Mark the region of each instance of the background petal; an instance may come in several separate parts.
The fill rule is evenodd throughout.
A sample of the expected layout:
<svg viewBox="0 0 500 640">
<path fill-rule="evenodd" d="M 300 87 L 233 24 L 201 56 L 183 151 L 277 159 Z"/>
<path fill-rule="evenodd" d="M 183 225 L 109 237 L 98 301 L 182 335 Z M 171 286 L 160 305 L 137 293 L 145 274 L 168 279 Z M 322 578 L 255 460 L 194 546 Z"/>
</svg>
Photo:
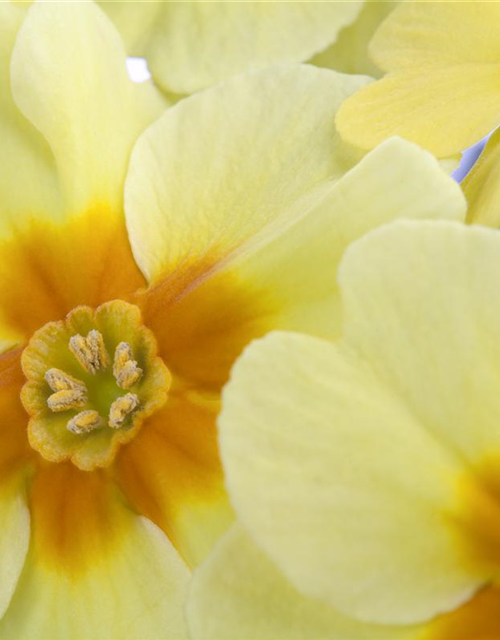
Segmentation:
<svg viewBox="0 0 500 640">
<path fill-rule="evenodd" d="M 221 2 L 209 4 L 190 2 L 165 3 L 142 50 L 155 80 L 167 91 L 182 94 L 190 93 L 217 83 L 230 76 L 247 70 L 266 67 L 274 63 L 305 61 L 334 41 L 340 29 L 354 20 L 362 7 L 362 2 L 350 1 L 341 3 L 233 2 Z"/>
<path fill-rule="evenodd" d="M 500 69 L 500 50 L 495 26 L 500 18 L 500 7 L 497 3 L 477 2 L 407 2 L 400 4 L 381 25 L 370 46 L 375 63 L 390 74 L 347 101 L 339 112 L 337 121 L 341 135 L 349 142 L 363 148 L 371 148 L 391 135 L 399 135 L 420 144 L 440 157 L 450 156 L 462 151 L 478 141 L 499 124 L 498 106 L 500 91 L 497 80 Z"/>
</svg>

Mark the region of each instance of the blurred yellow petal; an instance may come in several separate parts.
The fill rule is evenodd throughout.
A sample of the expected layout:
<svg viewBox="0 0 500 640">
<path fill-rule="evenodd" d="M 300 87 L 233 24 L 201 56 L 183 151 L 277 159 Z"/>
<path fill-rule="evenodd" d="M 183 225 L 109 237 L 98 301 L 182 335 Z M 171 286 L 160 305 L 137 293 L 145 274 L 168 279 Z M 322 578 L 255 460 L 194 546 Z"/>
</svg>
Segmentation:
<svg viewBox="0 0 500 640">
<path fill-rule="evenodd" d="M 236 523 L 217 544 L 208 560 L 195 571 L 187 605 L 187 619 L 194 640 L 246 640 L 250 639 L 272 640 L 414 640 L 418 630 L 366 624 L 347 617 L 325 604 L 301 595 L 286 579 L 279 570 L 254 543 L 241 526 Z"/>
<path fill-rule="evenodd" d="M 498 41 L 496 24 L 500 18 L 500 6 L 495 2 L 422 2 L 406 0 L 399 5 L 392 14 L 381 26 L 370 45 L 371 55 L 380 68 L 386 71 L 420 67 L 427 70 L 427 66 L 451 66 L 462 63 L 500 63 L 500 45 Z"/>
<path fill-rule="evenodd" d="M 180 2 L 164 3 L 150 32 L 143 42 L 141 54 L 146 57 L 154 78 L 166 91 L 182 94 L 191 93 L 215 84 L 235 74 L 283 62 L 303 62 L 330 45 L 335 39 L 340 29 L 354 20 L 364 4 L 357 0 L 350 0 L 346 2 L 220 2 L 214 3 Z"/>
<path fill-rule="evenodd" d="M 141 51 L 141 43 L 148 37 L 149 33 L 162 10 L 162 3 L 139 0 L 132 2 L 127 2 L 123 0 L 99 0 L 96 2 L 107 15 L 112 20 L 119 32 L 125 44 L 129 55 L 140 55 Z"/>
<path fill-rule="evenodd" d="M 319 53 L 311 59 L 309 63 L 322 67 L 327 67 L 345 73 L 359 73 L 369 75 L 373 77 L 378 77 L 383 74 L 378 67 L 372 62 L 368 54 L 368 45 L 379 25 L 400 2 L 396 0 L 368 0 L 364 5 L 356 20 L 341 30 L 336 41 L 327 49 Z"/>
<path fill-rule="evenodd" d="M 340 142 L 333 122 L 336 109 L 345 97 L 367 82 L 365 77 L 344 75 L 311 67 L 285 65 L 236 77 L 217 87 L 186 99 L 168 111 L 140 139 L 133 151 L 126 187 L 126 214 L 129 233 L 136 261 L 150 282 L 167 277 L 179 280 L 202 275 L 218 266 L 231 255 L 284 228 L 323 198 L 325 191 L 359 159 L 360 153 Z"/>
<path fill-rule="evenodd" d="M 0 623 L 1 638 L 16 640 L 66 640 L 70 639 L 123 640 L 130 638 L 162 638 L 177 640 L 187 637 L 181 608 L 185 599 L 189 573 L 165 535 L 148 520 L 131 513 L 109 489 L 109 484 L 100 476 L 79 471 L 71 465 L 58 464 L 47 467 L 39 472 L 31 489 L 33 536 L 25 568 L 10 607 Z"/>
<path fill-rule="evenodd" d="M 489 139 L 479 158 L 461 184 L 468 203 L 468 222 L 475 224 L 481 224 L 489 227 L 500 228 L 500 128 Z"/>
<path fill-rule="evenodd" d="M 221 452 L 231 502 L 248 531 L 302 593 L 322 600 L 357 619 L 380 623 L 405 624 L 420 622 L 467 600 L 481 581 L 461 563 L 461 548 L 455 543 L 453 527 L 447 525 L 445 514 L 456 512 L 456 479 L 465 468 L 463 462 L 427 431 L 410 404 L 372 371 L 371 362 L 359 359 L 351 350 L 337 347 L 328 342 L 297 334 L 274 333 L 250 346 L 236 364 L 223 395 L 223 408 L 219 419 Z M 370 260 L 363 262 L 366 271 L 374 268 Z M 397 243 L 391 250 L 404 251 Z"/>
<path fill-rule="evenodd" d="M 499 122 L 498 109 L 500 90 L 497 80 L 500 70 L 500 50 L 496 25 L 500 17 L 500 6 L 494 2 L 403 2 L 384 22 L 372 41 L 371 49 L 375 63 L 389 73 L 386 77 L 347 100 L 339 112 L 337 121 L 341 135 L 349 142 L 365 149 L 373 147 L 389 136 L 400 135 L 421 145 L 440 157 L 451 156 L 472 145 L 497 126 Z"/>
<path fill-rule="evenodd" d="M 12 89 L 15 102 L 24 114 L 46 138 L 53 154 L 66 211 L 80 212 L 89 205 L 103 202 L 118 211 L 122 205 L 124 180 L 131 149 L 140 132 L 161 112 L 162 102 L 151 86 L 146 90 L 137 87 L 128 77 L 125 64 L 126 54 L 117 32 L 109 21 L 96 6 L 89 2 L 71 3 L 37 3 L 30 8 L 26 19 L 19 32 L 12 57 Z"/>
</svg>

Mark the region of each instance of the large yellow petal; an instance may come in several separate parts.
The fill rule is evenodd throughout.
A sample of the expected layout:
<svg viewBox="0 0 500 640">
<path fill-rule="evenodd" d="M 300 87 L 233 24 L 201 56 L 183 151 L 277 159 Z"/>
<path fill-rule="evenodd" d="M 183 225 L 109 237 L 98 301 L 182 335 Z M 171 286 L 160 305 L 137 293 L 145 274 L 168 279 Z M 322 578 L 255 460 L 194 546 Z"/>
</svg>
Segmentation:
<svg viewBox="0 0 500 640">
<path fill-rule="evenodd" d="M 348 141 L 362 148 L 371 148 L 390 135 L 400 135 L 420 144 L 440 157 L 451 156 L 472 145 L 499 124 L 498 109 L 500 90 L 497 80 L 500 69 L 500 50 L 495 26 L 500 18 L 500 6 L 494 2 L 404 2 L 389 16 L 375 36 L 371 47 L 375 63 L 390 73 L 387 77 L 360 92 L 347 101 L 339 112 L 337 120 L 341 135 Z"/>
<path fill-rule="evenodd" d="M 343 75 L 311 67 L 285 65 L 236 77 L 219 86 L 182 101 L 165 113 L 140 139 L 133 152 L 126 187 L 126 218 L 134 254 L 139 265 L 151 282 L 167 277 L 192 283 L 194 277 L 208 272 L 249 241 L 256 243 L 265 228 L 265 234 L 275 233 L 308 210 L 319 200 L 327 188 L 359 159 L 359 153 L 340 142 L 333 121 L 336 109 L 345 97 L 367 82 L 365 77 Z"/>
<path fill-rule="evenodd" d="M 400 2 L 397 0 L 368 0 L 364 5 L 356 20 L 341 30 L 336 41 L 327 49 L 319 53 L 311 59 L 310 63 L 321 67 L 325 67 L 346 73 L 360 73 L 369 75 L 373 77 L 380 77 L 381 71 L 371 60 L 368 54 L 368 45 L 379 25 Z"/>
<path fill-rule="evenodd" d="M 187 635 L 183 615 L 189 572 L 164 534 L 148 520 L 131 512 L 120 499 L 109 492 L 109 483 L 94 474 L 81 472 L 71 465 L 52 465 L 40 470 L 31 489 L 30 503 L 33 522 L 33 535 L 25 567 L 8 611 L 0 623 L 0 638 L 13 640 L 124 640 L 131 638 L 183 640 Z"/>
<path fill-rule="evenodd" d="M 401 221 L 366 236 L 348 250 L 339 273 L 344 313 L 344 337 L 376 370 L 380 378 L 401 395 L 419 418 L 436 437 L 470 464 L 476 465 L 500 450 L 500 407 L 498 363 L 500 359 L 500 327 L 498 320 L 500 309 L 500 238 L 496 231 L 480 227 L 470 227 L 449 222 L 423 222 Z"/>
<path fill-rule="evenodd" d="M 420 622 L 460 604 L 469 597 L 481 581 L 462 563 L 462 549 L 455 542 L 455 529 L 447 524 L 446 515 L 457 513 L 457 481 L 466 466 L 423 425 L 401 391 L 399 395 L 349 349 L 337 347 L 328 342 L 298 334 L 274 333 L 252 344 L 237 362 L 223 394 L 223 408 L 219 419 L 221 452 L 229 494 L 237 514 L 251 534 L 301 592 L 325 601 L 353 617 L 376 623 L 405 624 Z M 365 270 L 377 273 L 371 260 L 365 261 Z M 377 327 L 383 343 L 384 332 Z"/>
<path fill-rule="evenodd" d="M 54 156 L 60 185 L 65 202 L 65 210 L 79 212 L 86 207 L 103 202 L 112 209 L 120 211 L 126 170 L 132 146 L 139 134 L 162 110 L 162 101 L 151 86 L 145 90 L 128 79 L 125 64 L 126 55 L 120 37 L 110 22 L 98 8 L 90 2 L 70 3 L 41 3 L 31 6 L 18 35 L 12 58 L 12 89 L 15 102 L 24 114 L 42 133 L 48 142 Z"/>
<path fill-rule="evenodd" d="M 235 524 L 217 544 L 209 558 L 194 574 L 187 605 L 187 619 L 194 640 L 246 640 L 250 639 L 267 640 L 408 640 L 415 638 L 417 630 L 366 624 L 340 614 L 328 605 L 304 596 L 294 589 L 273 563 L 254 543 L 241 525 Z"/>
<path fill-rule="evenodd" d="M 491 136 L 479 158 L 461 184 L 468 203 L 468 222 L 496 228 L 500 228 L 500 128 Z"/>
<path fill-rule="evenodd" d="M 340 29 L 354 20 L 364 4 L 356 0 L 344 2 L 308 3 L 266 2 L 223 2 L 213 3 L 179 2 L 165 3 L 142 51 L 147 60 L 155 80 L 167 91 L 182 94 L 190 93 L 215 84 L 230 76 L 247 70 L 266 67 L 274 63 L 305 61 L 334 41 Z"/>
<path fill-rule="evenodd" d="M 6 216 L 18 217 L 34 210 L 41 209 L 51 212 L 59 211 L 61 204 L 58 190 L 56 168 L 49 146 L 44 138 L 19 110 L 12 98 L 10 82 L 10 61 L 17 33 L 26 14 L 25 6 L 3 1 L 0 5 L 0 134 L 2 142 L 0 149 L 0 161 L 2 168 L 0 175 L 0 208 L 2 224 Z"/>
</svg>

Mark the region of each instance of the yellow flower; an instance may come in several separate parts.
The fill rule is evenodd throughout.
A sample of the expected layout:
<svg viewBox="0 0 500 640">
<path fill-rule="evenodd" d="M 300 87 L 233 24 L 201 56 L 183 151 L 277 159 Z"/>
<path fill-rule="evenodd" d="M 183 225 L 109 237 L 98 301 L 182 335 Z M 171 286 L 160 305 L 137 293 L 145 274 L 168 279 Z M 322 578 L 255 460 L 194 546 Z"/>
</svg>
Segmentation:
<svg viewBox="0 0 500 640">
<path fill-rule="evenodd" d="M 145 57 L 155 80 L 165 91 L 176 94 L 189 94 L 212 85 L 234 74 L 280 62 L 304 62 L 319 54 L 312 63 L 350 73 L 370 73 L 376 69 L 367 60 L 366 50 L 367 44 L 376 26 L 397 2 L 365 2 L 361 0 L 322 2 L 256 2 L 235 0 L 230 2 L 100 2 L 101 7 L 116 24 L 131 55 Z"/>
<path fill-rule="evenodd" d="M 364 149 L 372 148 L 389 136 L 400 135 L 421 145 L 440 157 L 451 156 L 470 146 L 499 125 L 500 86 L 498 79 L 500 64 L 499 32 L 500 6 L 499 2 L 402 2 L 382 25 L 371 42 L 370 48 L 375 63 L 386 72 L 386 76 L 348 100 L 339 112 L 337 122 L 342 136 L 350 142 Z"/>
<path fill-rule="evenodd" d="M 336 344 L 300 334 L 276 332 L 250 346 L 236 364 L 224 393 L 220 424 L 220 446 L 230 497 L 240 519 L 218 543 L 214 552 L 195 574 L 188 611 L 194 638 L 223 640 L 256 637 L 263 640 L 306 638 L 344 640 L 471 640 L 500 638 L 500 396 L 498 392 L 500 352 L 500 239 L 496 231 L 449 222 L 399 221 L 367 235 L 349 248 L 338 270 L 344 316 L 341 339 Z"/>
<path fill-rule="evenodd" d="M 457 185 L 439 167 L 436 160 L 410 143 L 394 138 L 359 161 L 359 153 L 340 141 L 334 126 L 335 110 L 341 102 L 367 80 L 306 66 L 282 66 L 241 76 L 171 107 L 139 137 L 165 106 L 151 85 L 135 85 L 127 79 L 122 42 L 104 14 L 92 3 L 36 3 L 26 13 L 15 4 L 0 5 L 0 125 L 2 133 L 0 184 L 0 576 L 0 638 L 57 640 L 186 637 L 182 608 L 191 567 L 200 562 L 233 518 L 223 485 L 215 432 L 220 390 L 236 357 L 250 340 L 274 328 L 295 329 L 330 338 L 336 336 L 337 301 L 330 272 L 349 243 L 371 228 L 400 216 L 464 219 L 465 202 Z"/>
</svg>

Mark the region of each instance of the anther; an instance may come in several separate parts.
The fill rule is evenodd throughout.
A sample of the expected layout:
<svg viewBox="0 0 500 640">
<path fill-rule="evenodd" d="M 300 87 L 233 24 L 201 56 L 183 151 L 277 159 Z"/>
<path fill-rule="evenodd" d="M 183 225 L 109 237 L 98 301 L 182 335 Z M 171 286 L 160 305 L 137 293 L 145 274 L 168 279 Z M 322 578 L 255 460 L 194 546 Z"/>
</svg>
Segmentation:
<svg viewBox="0 0 500 640">
<path fill-rule="evenodd" d="M 107 368 L 109 361 L 109 357 L 106 350 L 102 334 L 96 330 L 91 330 L 85 338 L 79 334 L 71 337 L 69 343 L 69 348 L 82 367 L 91 374 L 95 374 L 98 370 Z"/>
<path fill-rule="evenodd" d="M 48 407 L 54 412 L 61 412 L 66 410 L 79 408 L 85 405 L 87 401 L 85 393 L 79 389 L 64 389 L 51 394 L 47 400 Z"/>
<path fill-rule="evenodd" d="M 137 361 L 133 359 L 132 350 L 128 343 L 124 342 L 120 342 L 116 348 L 114 357 L 113 372 L 118 385 L 123 389 L 128 389 L 134 385 L 141 378 L 143 371 L 138 365 Z"/>
<path fill-rule="evenodd" d="M 108 425 L 112 428 L 118 429 L 122 426 L 127 416 L 135 410 L 139 403 L 139 399 L 137 395 L 128 392 L 127 394 L 116 399 L 111 405 L 109 413 Z"/>
<path fill-rule="evenodd" d="M 75 434 L 81 434 L 88 433 L 101 426 L 102 424 L 102 419 L 98 412 L 94 410 L 86 410 L 79 413 L 67 422 L 67 429 Z"/>
<path fill-rule="evenodd" d="M 64 390 L 80 390 L 83 394 L 86 390 L 85 383 L 73 377 L 61 370 L 56 368 L 50 368 L 45 374 L 45 380 L 53 391 L 56 392 Z"/>
</svg>

